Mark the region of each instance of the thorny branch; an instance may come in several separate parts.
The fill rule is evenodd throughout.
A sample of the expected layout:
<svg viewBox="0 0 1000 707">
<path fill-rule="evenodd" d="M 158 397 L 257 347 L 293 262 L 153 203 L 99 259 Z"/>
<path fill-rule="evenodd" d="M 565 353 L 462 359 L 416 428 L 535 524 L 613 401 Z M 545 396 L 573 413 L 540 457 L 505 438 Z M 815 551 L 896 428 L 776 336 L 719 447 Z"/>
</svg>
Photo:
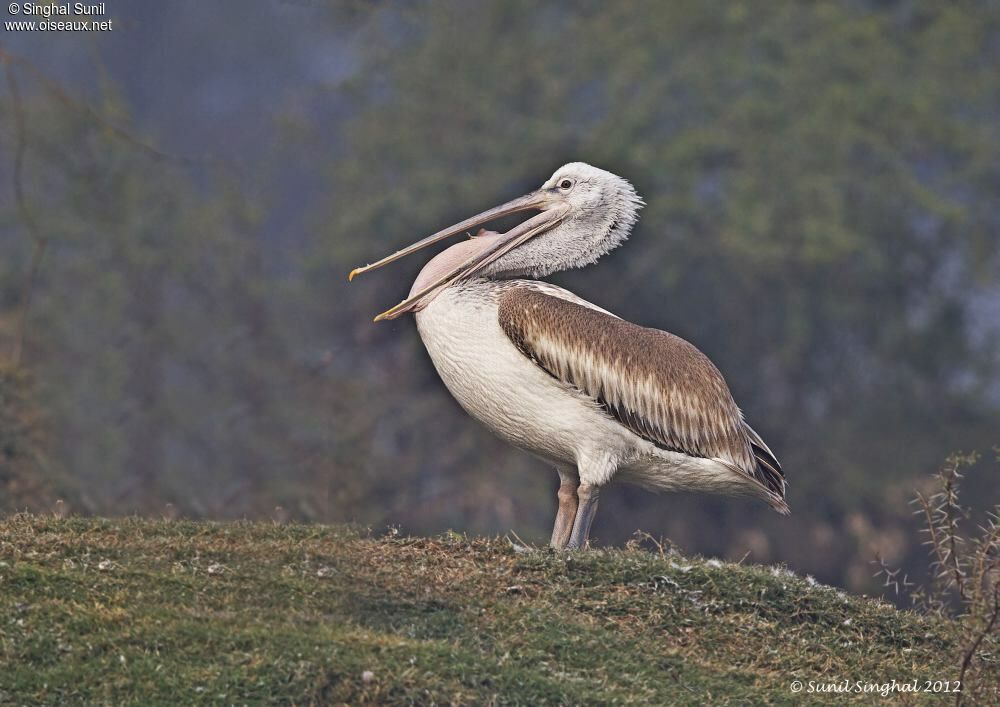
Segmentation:
<svg viewBox="0 0 1000 707">
<path fill-rule="evenodd" d="M 973 464 L 978 460 L 978 454 L 952 455 L 935 475 L 938 486 L 938 492 L 928 495 L 918 492 L 914 504 L 920 507 L 915 514 L 923 516 L 932 561 L 931 585 L 912 594 L 914 600 L 921 599 L 926 609 L 938 613 L 949 613 L 949 605 L 956 599 L 961 607 L 955 616 L 962 631 L 959 680 L 962 691 L 956 694 L 956 707 L 998 687 L 986 677 L 987 668 L 981 668 L 975 682 L 966 686 L 966 678 L 973 667 L 981 650 L 985 650 L 981 659 L 990 665 L 989 648 L 983 649 L 983 643 L 993 646 L 1000 621 L 1000 506 L 986 513 L 986 523 L 979 526 L 980 533 L 972 538 L 960 532 L 960 520 L 972 518 L 972 509 L 961 503 L 959 491 L 963 466 Z M 875 562 L 881 567 L 875 576 L 885 575 L 885 586 L 892 586 L 899 592 L 899 569 L 893 570 L 878 556 Z M 902 587 L 909 585 L 904 575 Z"/>
<path fill-rule="evenodd" d="M 902 589 L 906 589 L 914 586 L 907 575 L 902 572 L 902 568 L 893 569 L 884 559 L 880 554 L 876 554 L 875 560 L 871 561 L 879 566 L 879 570 L 875 573 L 874 577 L 884 577 L 883 587 L 886 588 L 892 587 L 895 595 L 899 595 Z"/>
<path fill-rule="evenodd" d="M 959 517 L 965 515 L 958 501 L 957 489 L 958 483 L 962 476 L 959 470 L 960 460 L 951 458 L 940 474 L 943 489 L 929 498 L 921 493 L 917 493 L 917 499 L 922 509 L 929 538 L 926 544 L 931 546 L 935 559 L 934 565 L 938 571 L 938 578 L 946 578 L 945 589 L 952 584 L 965 604 L 970 601 L 967 584 L 967 577 L 962 561 L 962 553 L 958 545 L 964 541 L 958 531 Z"/>
<path fill-rule="evenodd" d="M 958 680 L 964 685 L 966 673 L 976 653 L 985 637 L 991 633 L 997 624 L 998 618 L 1000 618 L 1000 584 L 994 585 L 992 608 L 988 620 L 982 629 L 976 634 L 974 639 L 969 646 L 964 655 Z M 959 707 L 962 703 L 962 695 L 960 691 L 956 696 L 956 707 Z"/>
</svg>

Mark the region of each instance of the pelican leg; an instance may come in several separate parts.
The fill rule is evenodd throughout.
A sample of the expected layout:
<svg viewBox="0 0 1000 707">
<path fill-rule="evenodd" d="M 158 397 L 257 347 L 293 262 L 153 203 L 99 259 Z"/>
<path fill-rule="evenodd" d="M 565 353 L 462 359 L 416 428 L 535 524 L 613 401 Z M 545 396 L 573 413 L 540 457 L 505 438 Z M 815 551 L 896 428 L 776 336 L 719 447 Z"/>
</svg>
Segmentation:
<svg viewBox="0 0 1000 707">
<path fill-rule="evenodd" d="M 558 549 L 564 549 L 569 541 L 577 512 L 578 502 L 577 491 L 579 484 L 579 480 L 576 474 L 557 469 L 560 477 L 560 487 L 557 494 L 558 502 L 558 509 L 553 529 L 550 543 L 551 547 Z"/>
<path fill-rule="evenodd" d="M 580 485 L 577 491 L 579 505 L 568 545 L 569 549 L 587 548 L 590 529 L 597 509 L 600 487 L 585 483 Z"/>
</svg>

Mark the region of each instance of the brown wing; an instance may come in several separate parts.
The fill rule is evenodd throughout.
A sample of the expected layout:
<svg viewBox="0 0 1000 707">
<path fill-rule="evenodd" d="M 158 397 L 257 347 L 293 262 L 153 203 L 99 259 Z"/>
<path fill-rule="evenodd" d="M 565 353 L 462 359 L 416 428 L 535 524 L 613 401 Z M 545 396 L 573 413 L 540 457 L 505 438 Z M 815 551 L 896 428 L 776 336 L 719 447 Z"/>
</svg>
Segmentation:
<svg viewBox="0 0 1000 707">
<path fill-rule="evenodd" d="M 581 390 L 599 402 L 615 419 L 639 436 L 663 448 L 693 456 L 720 460 L 761 483 L 780 499 L 784 497 L 784 478 L 777 460 L 757 434 L 745 422 L 720 372 L 702 352 L 680 337 L 654 329 L 641 327 L 601 311 L 523 286 L 509 288 L 500 298 L 498 317 L 503 330 L 519 350 L 554 377 Z"/>
</svg>

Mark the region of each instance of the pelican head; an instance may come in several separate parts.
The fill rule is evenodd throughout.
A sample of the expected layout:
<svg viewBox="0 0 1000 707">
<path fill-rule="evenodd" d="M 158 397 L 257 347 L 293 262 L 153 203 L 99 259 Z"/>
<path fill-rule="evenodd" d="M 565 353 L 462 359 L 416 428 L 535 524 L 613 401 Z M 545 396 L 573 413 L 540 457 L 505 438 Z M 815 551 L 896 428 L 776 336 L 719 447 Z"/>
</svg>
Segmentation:
<svg viewBox="0 0 1000 707">
<path fill-rule="evenodd" d="M 376 262 L 353 270 L 348 278 L 383 266 L 447 238 L 462 234 L 504 216 L 527 211 L 540 212 L 503 234 L 484 230 L 438 255 L 421 275 L 409 297 L 398 305 L 376 317 L 375 321 L 395 318 L 407 312 L 418 311 L 444 288 L 473 277 L 495 278 L 522 275 L 541 277 L 553 272 L 592 264 L 627 238 L 643 202 L 630 183 L 616 175 L 580 161 L 561 166 L 538 190 L 483 212 L 431 235 Z"/>
</svg>

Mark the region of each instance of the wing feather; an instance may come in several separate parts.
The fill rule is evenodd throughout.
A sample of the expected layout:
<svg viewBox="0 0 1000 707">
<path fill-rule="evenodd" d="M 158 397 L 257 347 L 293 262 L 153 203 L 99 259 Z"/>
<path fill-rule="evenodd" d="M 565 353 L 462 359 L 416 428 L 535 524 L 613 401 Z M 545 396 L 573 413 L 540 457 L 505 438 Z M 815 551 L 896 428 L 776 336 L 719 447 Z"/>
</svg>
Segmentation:
<svg viewBox="0 0 1000 707">
<path fill-rule="evenodd" d="M 510 287 L 500 298 L 498 316 L 502 329 L 520 351 L 555 378 L 591 396 L 620 423 L 639 436 L 667 450 L 720 461 L 760 483 L 777 497 L 774 502 L 782 507 L 785 483 L 780 464 L 760 437 L 745 422 L 720 372 L 703 353 L 678 336 L 629 323 L 597 308 L 526 286 Z"/>
</svg>

